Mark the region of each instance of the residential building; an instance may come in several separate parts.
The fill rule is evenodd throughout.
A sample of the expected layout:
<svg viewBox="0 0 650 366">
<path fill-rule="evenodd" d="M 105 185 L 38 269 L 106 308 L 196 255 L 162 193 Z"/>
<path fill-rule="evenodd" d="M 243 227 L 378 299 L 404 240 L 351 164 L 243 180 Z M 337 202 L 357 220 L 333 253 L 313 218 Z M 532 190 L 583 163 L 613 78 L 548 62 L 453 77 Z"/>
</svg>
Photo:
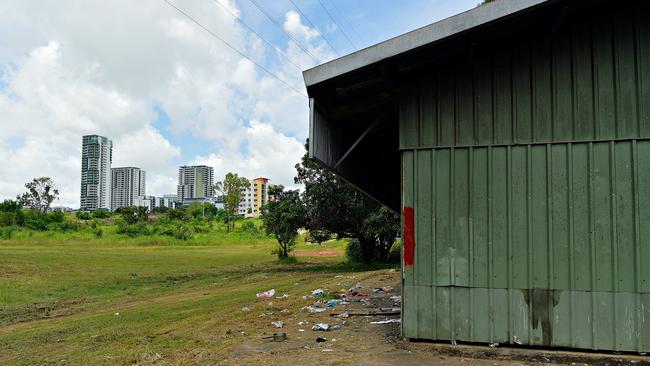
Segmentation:
<svg viewBox="0 0 650 366">
<path fill-rule="evenodd" d="M 175 203 L 177 200 L 177 194 L 165 194 L 162 196 L 170 202 L 171 202 Z"/>
<path fill-rule="evenodd" d="M 209 198 L 213 197 L 214 172 L 212 167 L 202 165 L 197 166 L 183 166 L 179 167 L 178 175 L 177 198 L 177 202 L 183 204 L 185 200 L 199 198 Z"/>
<path fill-rule="evenodd" d="M 93 211 L 99 209 L 110 210 L 111 206 L 111 198 L 110 181 L 112 157 L 112 141 L 105 137 L 96 135 L 88 135 L 82 138 L 81 180 L 80 199 L 80 209 L 84 211 Z"/>
<path fill-rule="evenodd" d="M 137 201 L 139 197 L 145 196 L 145 171 L 135 167 L 119 167 L 111 169 L 111 208 L 113 211 L 121 207 L 126 207 L 137 206 Z"/>
<path fill-rule="evenodd" d="M 147 196 L 142 196 L 137 199 L 135 206 L 142 206 L 146 207 L 149 212 L 153 212 L 155 208 L 160 207 L 174 208 L 175 204 L 168 199 L 163 197 Z"/>
<path fill-rule="evenodd" d="M 250 180 L 250 186 L 242 192 L 243 193 L 238 210 L 238 213 L 242 215 L 259 216 L 262 207 L 269 202 L 269 196 L 268 189 L 269 185 L 268 183 L 269 179 L 260 177 Z"/>
</svg>

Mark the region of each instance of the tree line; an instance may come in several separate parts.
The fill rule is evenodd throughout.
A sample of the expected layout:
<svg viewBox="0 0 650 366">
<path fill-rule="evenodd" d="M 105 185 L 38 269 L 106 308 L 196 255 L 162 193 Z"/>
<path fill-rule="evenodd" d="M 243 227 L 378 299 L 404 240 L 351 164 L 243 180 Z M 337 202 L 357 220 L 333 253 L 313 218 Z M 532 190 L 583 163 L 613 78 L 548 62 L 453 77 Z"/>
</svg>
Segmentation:
<svg viewBox="0 0 650 366">
<path fill-rule="evenodd" d="M 333 239 L 350 239 L 347 252 L 350 259 L 368 263 L 394 260 L 391 253 L 400 230 L 399 215 L 360 192 L 324 168 L 306 153 L 296 166 L 295 183 L 304 186 L 304 190 L 286 190 L 282 185 L 269 188 L 270 201 L 260 209 L 264 232 L 278 240 L 278 247 L 275 251 L 279 258 L 287 258 L 294 248 L 299 231 L 303 229 L 308 232 L 307 241 L 321 243 Z M 113 213 L 100 210 L 93 212 L 77 212 L 77 218 L 82 221 L 103 219 L 117 215 L 118 232 L 132 236 L 162 234 L 185 240 L 191 238 L 194 233 L 209 231 L 213 222 L 224 222 L 227 233 L 235 229 L 235 221 L 242 218 L 237 212 L 244 193 L 251 183 L 234 173 L 227 173 L 222 181 L 216 183 L 213 188 L 224 205 L 223 210 L 209 203 L 194 203 L 188 206 L 175 208 L 157 207 L 152 210 L 158 217 L 152 223 L 146 207 L 121 207 Z M 27 191 L 13 200 L 6 200 L 0 204 L 0 226 L 25 226 L 38 230 L 61 228 L 65 230 L 74 230 L 74 223 L 65 222 L 63 212 L 48 213 L 52 203 L 60 195 L 51 178 L 42 177 L 34 179 L 26 184 Z M 93 220 L 91 224 L 97 236 L 101 236 L 101 230 Z"/>
</svg>

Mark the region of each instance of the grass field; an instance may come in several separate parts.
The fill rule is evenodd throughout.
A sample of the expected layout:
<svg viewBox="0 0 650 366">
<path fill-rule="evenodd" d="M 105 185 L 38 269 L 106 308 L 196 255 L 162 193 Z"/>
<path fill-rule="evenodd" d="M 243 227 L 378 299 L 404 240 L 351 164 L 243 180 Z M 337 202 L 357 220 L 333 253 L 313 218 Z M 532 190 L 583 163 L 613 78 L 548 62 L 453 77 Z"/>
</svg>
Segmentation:
<svg viewBox="0 0 650 366">
<path fill-rule="evenodd" d="M 281 264 L 271 252 L 276 244 L 274 240 L 262 234 L 251 235 L 241 232 L 200 234 L 186 242 L 156 236 L 131 238 L 116 234 L 107 226 L 103 238 L 95 238 L 89 233 L 20 232 L 8 240 L 0 240 L 0 364 L 152 364 L 161 359 L 170 364 L 195 364 L 197 352 L 209 354 L 212 363 L 227 356 L 232 345 L 256 332 L 260 314 L 266 311 L 281 311 L 255 299 L 256 292 L 273 288 L 295 300 L 281 305 L 297 311 L 303 304 L 298 299 L 315 288 L 332 285 L 334 276 L 342 273 L 353 274 L 361 279 L 372 271 L 344 263 L 343 254 L 345 243 L 337 241 L 322 246 L 306 245 L 301 240 L 296 249 L 297 259 Z M 336 256 L 303 256 L 323 249 Z M 243 306 L 249 307 L 251 312 L 241 311 Z"/>
</svg>

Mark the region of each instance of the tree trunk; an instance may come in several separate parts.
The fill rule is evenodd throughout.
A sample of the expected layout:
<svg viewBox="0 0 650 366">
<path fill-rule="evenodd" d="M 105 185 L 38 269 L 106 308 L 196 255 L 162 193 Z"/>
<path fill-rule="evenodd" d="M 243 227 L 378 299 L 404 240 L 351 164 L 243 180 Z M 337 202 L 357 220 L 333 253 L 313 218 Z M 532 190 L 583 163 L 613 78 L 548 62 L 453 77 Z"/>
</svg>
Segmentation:
<svg viewBox="0 0 650 366">
<path fill-rule="evenodd" d="M 363 255 L 363 259 L 365 264 L 372 264 L 375 254 L 375 240 L 371 238 L 359 237 L 359 241 L 361 249 Z"/>
</svg>

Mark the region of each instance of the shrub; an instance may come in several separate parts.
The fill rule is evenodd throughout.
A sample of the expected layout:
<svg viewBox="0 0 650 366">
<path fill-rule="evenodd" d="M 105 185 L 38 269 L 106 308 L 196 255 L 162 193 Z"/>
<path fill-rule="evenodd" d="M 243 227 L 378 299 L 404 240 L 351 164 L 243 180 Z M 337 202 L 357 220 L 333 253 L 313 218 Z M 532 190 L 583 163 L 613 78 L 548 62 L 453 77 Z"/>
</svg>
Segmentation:
<svg viewBox="0 0 650 366">
<path fill-rule="evenodd" d="M 16 228 L 12 226 L 7 226 L 9 227 L 0 227 L 0 239 L 5 240 L 10 240 L 13 235 L 13 234 L 16 230 Z"/>
<path fill-rule="evenodd" d="M 148 225 L 142 222 L 130 223 L 120 219 L 117 223 L 117 233 L 126 235 L 130 237 L 135 237 L 143 235 L 145 236 L 152 235 L 154 232 L 150 229 Z"/>
<path fill-rule="evenodd" d="M 60 222 L 56 222 L 52 224 L 50 228 L 56 230 L 66 232 L 75 231 L 79 231 L 81 225 L 77 222 L 73 222 L 65 220 L 66 221 Z"/>
<path fill-rule="evenodd" d="M 111 217 L 111 213 L 109 211 L 101 210 L 97 210 L 92 213 L 92 217 L 98 219 L 107 218 Z"/>
<path fill-rule="evenodd" d="M 17 225 L 17 221 L 16 219 L 17 213 L 15 212 L 0 212 L 0 227 L 7 227 Z"/>
<path fill-rule="evenodd" d="M 179 240 L 187 241 L 193 237 L 194 233 L 193 229 L 187 224 L 185 223 L 175 223 L 171 232 L 171 236 Z"/>
<path fill-rule="evenodd" d="M 255 236 L 260 234 L 260 231 L 253 221 L 248 220 L 244 220 L 246 221 L 243 221 L 239 229 L 239 231 L 244 232 L 246 232 Z"/>
<path fill-rule="evenodd" d="M 81 220 L 88 220 L 92 219 L 91 213 L 83 211 L 79 211 L 77 212 L 76 213 L 76 217 Z"/>
<path fill-rule="evenodd" d="M 349 262 L 360 263 L 364 262 L 364 258 L 360 243 L 358 239 L 350 239 L 345 252 L 346 257 Z"/>
</svg>

